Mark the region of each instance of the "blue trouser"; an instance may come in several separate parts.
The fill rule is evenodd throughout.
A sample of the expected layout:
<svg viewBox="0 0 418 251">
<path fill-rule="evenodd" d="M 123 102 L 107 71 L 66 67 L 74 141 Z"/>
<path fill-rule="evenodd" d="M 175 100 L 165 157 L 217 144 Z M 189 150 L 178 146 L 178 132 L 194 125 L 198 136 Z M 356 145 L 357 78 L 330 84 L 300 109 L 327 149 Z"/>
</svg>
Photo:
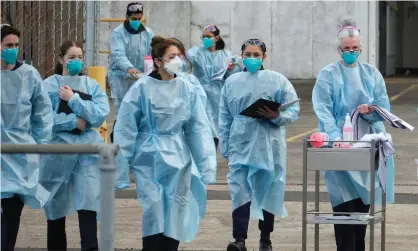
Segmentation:
<svg viewBox="0 0 418 251">
<path fill-rule="evenodd" d="M 251 202 L 249 202 L 237 208 L 232 212 L 233 226 L 233 238 L 236 240 L 243 240 L 247 239 L 248 228 L 250 216 L 250 210 Z M 263 214 L 264 220 L 259 220 L 258 228 L 261 232 L 260 237 L 270 238 L 270 234 L 274 229 L 274 215 L 264 210 L 263 209 Z"/>
</svg>

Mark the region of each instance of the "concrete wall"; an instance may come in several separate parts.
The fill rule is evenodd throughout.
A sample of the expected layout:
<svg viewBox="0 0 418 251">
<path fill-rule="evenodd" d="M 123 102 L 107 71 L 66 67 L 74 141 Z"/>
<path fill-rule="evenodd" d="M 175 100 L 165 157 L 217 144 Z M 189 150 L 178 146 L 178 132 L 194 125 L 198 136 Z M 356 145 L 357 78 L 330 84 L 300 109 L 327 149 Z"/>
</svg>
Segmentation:
<svg viewBox="0 0 418 251">
<path fill-rule="evenodd" d="M 332 2 L 316 1 L 303 2 L 261 1 L 206 1 L 177 2 L 171 1 L 150 1 L 144 3 L 148 26 L 152 28 L 156 34 L 167 36 L 174 36 L 183 41 L 186 47 L 200 45 L 200 37 L 203 27 L 208 24 L 216 24 L 219 28 L 228 48 L 235 54 L 239 54 L 241 45 L 247 38 L 260 38 L 267 44 L 267 54 L 266 67 L 280 72 L 292 79 L 313 79 L 320 69 L 326 65 L 337 60 L 338 56 L 335 43 L 336 33 L 336 20 L 342 16 L 351 16 L 355 18 L 361 28 L 363 47 L 362 60 L 377 64 L 377 40 L 378 35 L 377 10 L 377 4 L 373 2 L 345 1 Z M 127 2 L 107 1 L 100 1 L 101 18 L 124 18 Z M 107 42 L 111 30 L 115 28 L 118 24 L 101 23 L 100 28 L 100 49 L 108 49 Z M 99 62 L 103 65 L 107 65 L 107 55 L 101 55 Z"/>
</svg>

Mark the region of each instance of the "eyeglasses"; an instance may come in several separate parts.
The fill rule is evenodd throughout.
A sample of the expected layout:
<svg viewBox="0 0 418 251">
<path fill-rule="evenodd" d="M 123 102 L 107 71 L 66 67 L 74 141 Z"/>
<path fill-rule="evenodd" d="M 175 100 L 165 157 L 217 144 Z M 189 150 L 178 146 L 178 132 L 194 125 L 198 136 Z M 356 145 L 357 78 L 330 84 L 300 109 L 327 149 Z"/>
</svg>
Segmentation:
<svg viewBox="0 0 418 251">
<path fill-rule="evenodd" d="M 143 12 L 143 7 L 145 7 L 141 4 L 137 3 L 137 4 L 130 5 L 128 8 L 129 12 Z"/>
<path fill-rule="evenodd" d="M 353 53 L 357 53 L 361 51 L 361 48 L 343 48 L 339 47 L 339 48 L 342 53 L 345 52 Z"/>
<path fill-rule="evenodd" d="M 250 39 L 244 42 L 244 46 L 253 45 L 260 47 L 263 47 L 261 46 L 265 47 L 264 41 L 263 43 L 261 40 L 257 39 Z"/>
<path fill-rule="evenodd" d="M 207 30 L 213 33 L 214 32 L 216 32 L 217 28 L 216 26 L 212 25 L 207 25 L 209 26 L 205 26 L 204 29 L 205 30 Z"/>
</svg>

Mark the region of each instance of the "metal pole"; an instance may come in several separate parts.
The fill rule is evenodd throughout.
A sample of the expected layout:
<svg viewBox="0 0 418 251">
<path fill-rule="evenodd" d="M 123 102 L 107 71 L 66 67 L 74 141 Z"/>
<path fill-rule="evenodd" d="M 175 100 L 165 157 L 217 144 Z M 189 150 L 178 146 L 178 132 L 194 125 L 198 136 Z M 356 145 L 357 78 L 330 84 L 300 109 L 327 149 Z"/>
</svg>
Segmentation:
<svg viewBox="0 0 418 251">
<path fill-rule="evenodd" d="M 86 1 L 86 27 L 85 40 L 86 54 L 85 52 L 86 58 L 86 67 L 88 67 L 93 66 L 94 62 L 94 35 L 95 31 L 94 24 L 95 13 L 94 15 L 95 9 L 95 1 L 87 0 Z"/>
<path fill-rule="evenodd" d="M 98 154 L 103 147 L 108 147 L 117 152 L 119 148 L 119 145 L 105 144 L 1 144 L 1 153 L 6 154 L 10 154 L 17 153 L 24 154 L 28 153 L 35 154 Z"/>
<path fill-rule="evenodd" d="M 315 212 L 319 212 L 319 196 L 320 192 L 319 189 L 320 181 L 320 171 L 315 171 Z M 315 251 L 319 251 L 319 224 L 315 224 Z M 318 214 L 314 214 L 317 216 L 318 216 Z"/>
<path fill-rule="evenodd" d="M 370 221 L 370 247 L 369 251 L 374 251 L 374 231 L 375 219 L 374 221 L 375 213 L 375 161 L 376 145 L 376 141 L 372 140 L 371 142 L 370 155 L 370 166 L 371 164 L 370 171 L 370 200 L 370 215 L 372 218 Z"/>
<path fill-rule="evenodd" d="M 101 173 L 100 180 L 101 178 L 100 193 L 100 243 L 99 247 L 101 251 L 114 251 L 115 246 L 114 239 L 115 206 L 115 194 L 114 189 L 116 181 L 115 177 L 116 171 L 116 162 L 115 157 L 116 153 L 112 149 L 107 147 L 103 147 L 101 151 L 101 165 L 100 169 Z"/>
<path fill-rule="evenodd" d="M 98 53 L 98 49 L 100 46 L 100 5 L 101 1 L 95 1 L 94 10 L 94 24 L 95 28 L 94 39 L 94 56 L 93 65 L 98 65 L 99 59 L 100 54 Z"/>
<path fill-rule="evenodd" d="M 306 251 L 307 249 L 307 148 L 308 144 L 307 139 L 304 139 L 303 144 L 303 181 L 302 202 L 302 251 Z"/>
<path fill-rule="evenodd" d="M 381 210 L 382 214 L 381 231 L 381 251 L 385 251 L 385 247 L 386 227 L 386 190 L 385 191 L 382 187 L 382 203 Z M 380 141 L 378 149 L 380 149 Z M 386 185 L 386 187 L 385 190 L 387 187 Z M 386 180 L 386 177 L 385 178 Z"/>
</svg>

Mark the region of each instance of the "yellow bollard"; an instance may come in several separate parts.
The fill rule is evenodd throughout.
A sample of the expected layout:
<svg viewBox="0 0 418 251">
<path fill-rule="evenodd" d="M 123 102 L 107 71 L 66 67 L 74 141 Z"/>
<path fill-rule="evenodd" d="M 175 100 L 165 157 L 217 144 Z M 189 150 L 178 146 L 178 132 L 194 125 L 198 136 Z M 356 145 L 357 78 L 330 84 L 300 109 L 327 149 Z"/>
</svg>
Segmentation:
<svg viewBox="0 0 418 251">
<path fill-rule="evenodd" d="M 106 67 L 99 66 L 95 66 L 93 67 L 88 67 L 88 76 L 94 79 L 98 82 L 105 92 L 106 94 L 106 80 L 105 75 L 106 77 L 105 68 Z M 108 142 L 107 129 L 107 123 L 106 120 L 98 130 L 106 143 Z"/>
</svg>

